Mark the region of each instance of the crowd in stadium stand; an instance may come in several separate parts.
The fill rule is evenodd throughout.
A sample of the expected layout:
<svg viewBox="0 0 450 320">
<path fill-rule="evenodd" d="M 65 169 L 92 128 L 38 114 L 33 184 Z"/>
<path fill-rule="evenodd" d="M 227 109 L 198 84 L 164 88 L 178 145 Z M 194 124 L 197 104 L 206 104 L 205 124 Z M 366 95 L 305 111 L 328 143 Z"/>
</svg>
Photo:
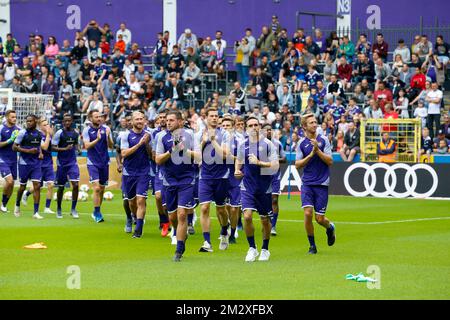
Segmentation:
<svg viewBox="0 0 450 320">
<path fill-rule="evenodd" d="M 0 40 L 0 88 L 11 88 L 17 92 L 50 94 L 54 96 L 54 123 L 58 124 L 65 113 L 86 115 L 92 108 L 103 112 L 106 122 L 117 132 L 124 129 L 123 118 L 134 110 L 143 109 L 151 125 L 159 110 L 175 108 L 183 110 L 187 122 L 194 130 L 204 124 L 206 107 L 218 107 L 221 116 L 228 114 L 234 117 L 256 116 L 263 123 L 270 123 L 287 151 L 293 150 L 303 133 L 299 126 L 301 114 L 314 113 L 320 122 L 320 132 L 328 136 L 335 152 L 339 152 L 344 160 L 351 161 L 359 151 L 359 126 L 363 118 L 420 118 L 423 131 L 421 154 L 449 153 L 450 139 L 449 117 L 444 108 L 442 88 L 445 80 L 450 48 L 441 35 L 431 40 L 425 35 L 416 35 L 411 45 L 400 39 L 397 44 L 386 42 L 380 32 L 372 44 L 363 33 L 353 41 L 346 36 L 340 37 L 334 32 L 327 36 L 317 28 L 313 36 L 306 36 L 303 29 L 298 29 L 291 35 L 279 22 L 277 16 L 273 16 L 271 23 L 263 27 L 260 34 L 254 34 L 251 29 L 246 29 L 240 41 L 233 42 L 225 40 L 221 31 L 216 31 L 214 38 L 204 34 L 203 38 L 186 28 L 175 45 L 169 42 L 169 32 L 158 33 L 152 56 L 154 67 L 150 72 L 143 64 L 143 55 L 138 44 L 132 42 L 132 33 L 123 22 L 115 34 L 106 23 L 102 27 L 92 19 L 85 28 L 76 33 L 74 40 L 64 39 L 60 44 L 52 35 L 45 40 L 42 35 L 30 34 L 28 43 L 18 43 L 11 34 Z M 231 91 L 221 95 L 217 92 L 213 93 L 201 107 L 195 107 L 185 98 L 189 94 L 198 95 L 202 89 L 201 76 L 205 73 L 216 73 L 219 80 L 226 78 L 226 72 L 233 68 L 237 73 L 237 79 Z M 235 56 L 234 65 L 226 59 L 227 54 Z M 0 100 L 0 112 L 4 112 L 4 106 Z"/>
</svg>

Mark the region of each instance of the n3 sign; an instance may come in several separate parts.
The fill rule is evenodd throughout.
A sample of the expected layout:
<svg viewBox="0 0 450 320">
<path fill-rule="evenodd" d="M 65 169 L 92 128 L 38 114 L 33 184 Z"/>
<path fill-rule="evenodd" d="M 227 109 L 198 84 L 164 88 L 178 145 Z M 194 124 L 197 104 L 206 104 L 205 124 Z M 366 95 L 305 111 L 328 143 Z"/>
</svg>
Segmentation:
<svg viewBox="0 0 450 320">
<path fill-rule="evenodd" d="M 338 0 L 338 14 L 343 15 L 350 14 L 351 6 L 351 0 Z"/>
</svg>

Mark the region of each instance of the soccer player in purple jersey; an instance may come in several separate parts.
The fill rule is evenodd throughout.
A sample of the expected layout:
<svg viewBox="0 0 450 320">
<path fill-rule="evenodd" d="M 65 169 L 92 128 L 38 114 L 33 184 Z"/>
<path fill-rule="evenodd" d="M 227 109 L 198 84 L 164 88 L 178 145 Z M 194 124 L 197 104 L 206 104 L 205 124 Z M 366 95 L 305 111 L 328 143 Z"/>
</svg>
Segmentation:
<svg viewBox="0 0 450 320">
<path fill-rule="evenodd" d="M 331 146 L 327 137 L 322 135 L 317 135 L 316 131 L 318 126 L 316 118 L 313 114 L 306 114 L 302 116 L 301 124 L 305 132 L 305 137 L 301 138 L 297 148 L 295 165 L 297 169 L 304 168 L 302 176 L 301 199 L 305 217 L 304 223 L 310 246 L 308 254 L 316 254 L 317 250 L 314 238 L 314 227 L 312 221 L 314 208 L 315 214 L 315 220 L 326 229 L 328 241 L 328 245 L 331 246 L 335 243 L 335 226 L 325 217 L 328 201 L 328 187 L 330 180 L 330 167 L 333 163 Z"/>
<path fill-rule="evenodd" d="M 53 161 L 51 152 L 51 143 L 53 132 L 52 128 L 49 126 L 48 121 L 44 118 L 39 119 L 39 126 L 42 137 L 41 150 L 42 148 L 43 157 L 41 165 L 42 176 L 41 183 L 41 188 L 46 185 L 47 189 L 46 200 L 45 206 L 44 213 L 49 214 L 55 214 L 50 208 L 53 192 L 53 188 L 55 177 L 53 166 Z M 25 191 L 22 197 L 22 202 L 25 206 L 27 203 L 27 199 L 33 192 L 33 187 L 29 188 L 31 189 Z"/>
<path fill-rule="evenodd" d="M 273 214 L 271 220 L 272 227 L 271 231 L 271 235 L 275 236 L 277 235 L 276 226 L 279 213 L 279 196 L 281 193 L 280 187 L 281 181 L 281 169 L 279 169 L 273 177 L 272 184 L 272 202 Z M 276 149 L 279 161 L 279 163 L 286 163 L 286 155 L 283 149 L 281 142 L 272 135 L 272 128 L 270 124 L 265 124 L 262 128 L 266 136 L 274 145 Z"/>
<path fill-rule="evenodd" d="M 82 135 L 84 145 L 87 150 L 87 166 L 90 178 L 90 181 L 93 185 L 93 198 L 94 210 L 92 217 L 96 223 L 104 221 L 100 208 L 103 200 L 103 196 L 109 177 L 109 166 L 110 160 L 108 152 L 108 148 L 113 148 L 113 141 L 110 128 L 107 126 L 102 124 L 101 113 L 95 109 L 88 112 L 88 118 L 91 123 L 84 128 Z"/>
<path fill-rule="evenodd" d="M 79 218 L 76 208 L 78 198 L 80 173 L 77 161 L 77 151 L 79 148 L 79 135 L 77 131 L 72 128 L 73 120 L 73 116 L 70 114 L 64 114 L 63 119 L 63 128 L 58 130 L 54 135 L 52 139 L 52 150 L 58 153 L 56 159 L 57 167 L 55 184 L 58 188 L 57 195 L 57 218 L 62 218 L 62 202 L 65 185 L 69 180 L 72 187 L 72 193 L 71 216 L 75 219 Z"/>
<path fill-rule="evenodd" d="M 2 198 L 2 203 L 0 209 L 1 212 L 6 213 L 8 212 L 6 206 L 12 194 L 14 186 L 14 182 L 17 178 L 17 153 L 12 148 L 20 129 L 16 124 L 17 119 L 15 110 L 7 110 L 5 116 L 6 122 L 0 125 L 0 175 L 5 179 Z"/>
<path fill-rule="evenodd" d="M 196 152 L 201 155 L 198 196 L 201 209 L 201 215 L 200 219 L 204 240 L 204 242 L 199 252 L 213 252 L 210 236 L 210 202 L 215 202 L 217 216 L 221 227 L 219 250 L 226 250 L 228 247 L 228 219 L 225 208 L 228 186 L 229 168 L 226 163 L 226 141 L 228 134 L 223 128 L 218 127 L 218 110 L 214 108 L 208 108 L 206 112 L 207 122 L 207 126 L 203 132 L 198 135 L 202 139 L 196 142 Z"/>
<path fill-rule="evenodd" d="M 236 178 L 234 175 L 235 162 L 237 158 L 238 151 L 238 147 L 244 138 L 241 134 L 234 130 L 234 120 L 230 117 L 224 117 L 222 123 L 222 127 L 228 132 L 229 136 L 227 150 L 227 166 L 229 167 L 230 173 L 228 180 L 229 184 L 227 199 L 227 211 L 230 224 L 230 230 L 229 243 L 232 244 L 236 243 L 237 228 L 241 207 L 241 197 L 240 186 L 241 180 Z"/>
<path fill-rule="evenodd" d="M 33 218 L 38 219 L 44 219 L 39 214 L 40 190 L 40 182 L 42 177 L 41 166 L 41 161 L 43 157 L 41 148 L 42 134 L 36 129 L 37 123 L 37 117 L 31 114 L 26 117 L 26 129 L 20 130 L 13 146 L 13 150 L 20 153 L 19 156 L 19 172 L 20 186 L 18 190 L 15 209 L 14 213 L 16 217 L 20 217 L 20 203 L 28 181 L 31 180 L 33 184 L 34 212 Z"/>
<path fill-rule="evenodd" d="M 131 211 L 136 213 L 136 223 L 135 230 L 133 234 L 133 238 L 140 238 L 143 233 L 143 227 L 146 210 L 146 201 L 148 193 L 148 188 L 150 180 L 149 171 L 150 173 L 150 164 L 149 160 L 151 156 L 150 134 L 143 129 L 145 124 L 144 115 L 141 111 L 134 111 L 132 115 L 132 122 L 133 128 L 121 135 L 121 152 L 123 159 L 123 170 L 122 189 L 126 199 L 129 201 Z"/>
<path fill-rule="evenodd" d="M 153 189 L 155 196 L 155 202 L 157 209 L 160 223 L 161 231 L 161 236 L 164 237 L 168 236 L 170 227 L 169 217 L 168 216 L 162 181 L 162 174 L 160 165 L 156 164 L 155 160 L 156 154 L 156 149 L 157 135 L 166 130 L 166 119 L 167 111 L 165 110 L 160 111 L 156 120 L 156 127 L 152 134 L 151 138 L 152 148 L 152 158 L 155 164 L 154 170 L 155 176 L 154 178 Z M 176 244 L 176 240 L 174 240 L 174 244 Z"/>
<path fill-rule="evenodd" d="M 118 173 L 122 173 L 123 169 L 123 158 L 121 154 L 121 135 L 128 131 L 133 128 L 132 127 L 131 115 L 126 117 L 127 130 L 119 133 L 117 138 L 115 147 L 116 151 L 116 155 L 115 156 L 117 165 L 117 169 Z M 123 207 L 126 214 L 126 224 L 124 230 L 127 233 L 132 233 L 133 217 L 128 200 L 122 189 Z"/>
<path fill-rule="evenodd" d="M 163 167 L 163 182 L 169 216 L 177 238 L 177 246 L 173 260 L 177 262 L 181 261 L 185 248 L 185 242 L 187 238 L 187 216 L 188 210 L 193 208 L 194 204 L 193 196 L 194 180 L 194 167 L 193 162 L 194 156 L 197 160 L 200 156 L 194 152 L 194 140 L 192 131 L 183 128 L 183 118 L 181 112 L 175 110 L 168 112 L 166 120 L 167 130 L 163 133 L 159 134 L 158 137 L 155 160 L 157 164 Z"/>
<path fill-rule="evenodd" d="M 279 168 L 278 156 L 275 147 L 271 141 L 264 137 L 260 130 L 260 125 L 257 118 L 250 117 L 246 119 L 247 135 L 244 141 L 238 146 L 238 157 L 235 166 L 235 177 L 243 179 L 241 186 L 241 198 L 244 215 L 244 227 L 249 245 L 249 249 L 245 258 L 246 263 L 255 261 L 259 254 L 255 244 L 254 231 L 254 227 L 252 219 L 253 211 L 257 211 L 260 216 L 262 226 L 263 242 L 261 253 L 259 257 L 259 261 L 269 261 L 270 253 L 268 249 L 271 229 L 272 199 L 272 176 L 276 173 Z"/>
</svg>

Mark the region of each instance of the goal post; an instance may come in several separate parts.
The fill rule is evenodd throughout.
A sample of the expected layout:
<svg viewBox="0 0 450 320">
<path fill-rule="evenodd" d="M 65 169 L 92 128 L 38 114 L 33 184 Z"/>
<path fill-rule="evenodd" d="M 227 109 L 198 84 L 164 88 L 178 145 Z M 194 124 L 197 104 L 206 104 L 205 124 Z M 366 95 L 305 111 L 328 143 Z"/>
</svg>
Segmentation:
<svg viewBox="0 0 450 320">
<path fill-rule="evenodd" d="M 15 92 L 11 89 L 2 88 L 0 91 L 0 115 L 3 119 L 4 113 L 8 110 L 15 110 L 17 118 L 17 125 L 23 127 L 25 124 L 26 116 L 30 114 L 34 114 L 39 117 L 44 117 L 48 120 L 51 119 L 53 108 L 53 102 L 54 96 L 52 95 L 21 93 Z"/>
<path fill-rule="evenodd" d="M 398 162 L 414 163 L 419 161 L 419 151 L 421 143 L 421 119 L 364 119 L 361 123 L 360 130 L 361 136 L 360 141 L 361 157 L 361 161 L 366 162 L 378 162 L 379 159 L 377 151 L 377 147 L 381 140 L 383 132 L 388 132 L 390 137 L 395 140 L 396 144 L 395 157 L 395 161 Z"/>
</svg>

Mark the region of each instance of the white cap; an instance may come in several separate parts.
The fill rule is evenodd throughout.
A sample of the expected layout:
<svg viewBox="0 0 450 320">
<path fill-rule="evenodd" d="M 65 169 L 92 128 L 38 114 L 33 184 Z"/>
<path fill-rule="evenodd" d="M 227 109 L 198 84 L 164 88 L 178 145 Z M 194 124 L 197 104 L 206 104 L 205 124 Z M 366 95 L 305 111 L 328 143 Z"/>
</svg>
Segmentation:
<svg viewBox="0 0 450 320">
<path fill-rule="evenodd" d="M 187 28 L 185 29 L 185 33 L 190 34 L 191 34 L 191 29 Z"/>
</svg>

